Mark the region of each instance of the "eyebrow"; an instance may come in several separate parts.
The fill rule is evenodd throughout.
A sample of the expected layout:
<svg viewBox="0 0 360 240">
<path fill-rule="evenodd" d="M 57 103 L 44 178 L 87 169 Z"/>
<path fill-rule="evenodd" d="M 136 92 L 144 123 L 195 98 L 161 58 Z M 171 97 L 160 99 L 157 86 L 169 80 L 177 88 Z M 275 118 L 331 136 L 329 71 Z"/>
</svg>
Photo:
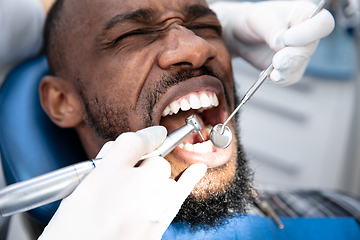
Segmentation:
<svg viewBox="0 0 360 240">
<path fill-rule="evenodd" d="M 119 24 L 123 25 L 129 22 L 136 23 L 148 23 L 154 21 L 157 17 L 155 11 L 151 9 L 138 9 L 138 10 L 131 12 L 123 14 L 120 14 L 107 21 L 105 25 L 105 30 L 109 30 Z"/>
<path fill-rule="evenodd" d="M 186 18 L 187 19 L 194 19 L 209 15 L 217 16 L 216 15 L 210 8 L 209 8 L 199 4 L 196 4 L 188 6 L 185 8 Z"/>
<path fill-rule="evenodd" d="M 153 22 L 159 18 L 159 14 L 151 8 L 142 8 L 144 9 L 139 9 L 135 11 L 123 14 L 120 14 L 114 17 L 107 21 L 105 25 L 104 30 L 108 31 L 120 24 L 124 25 L 128 23 L 134 23 L 147 24 Z M 198 4 L 193 4 L 195 5 L 186 6 L 184 9 L 186 19 L 191 19 L 191 20 L 208 15 L 212 15 L 216 16 L 216 14 L 210 9 L 202 5 Z"/>
</svg>

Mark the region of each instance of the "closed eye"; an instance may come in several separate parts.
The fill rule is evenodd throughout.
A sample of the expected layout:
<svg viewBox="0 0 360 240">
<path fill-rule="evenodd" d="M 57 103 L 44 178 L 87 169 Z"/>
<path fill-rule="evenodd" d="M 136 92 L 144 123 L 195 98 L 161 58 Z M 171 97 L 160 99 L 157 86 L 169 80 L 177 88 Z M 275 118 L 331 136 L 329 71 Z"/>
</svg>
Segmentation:
<svg viewBox="0 0 360 240">
<path fill-rule="evenodd" d="M 220 26 L 210 25 L 206 24 L 203 24 L 199 25 L 195 25 L 188 28 L 193 31 L 196 35 L 198 35 L 202 37 L 210 36 L 215 34 L 217 37 L 221 37 L 222 35 L 222 30 Z"/>
<path fill-rule="evenodd" d="M 141 35 L 152 34 L 156 33 L 157 31 L 153 29 L 137 29 L 123 34 L 116 38 L 112 41 L 104 45 L 107 46 L 104 48 L 110 48 L 114 46 L 116 46 L 117 43 L 122 40 L 129 37 Z"/>
</svg>

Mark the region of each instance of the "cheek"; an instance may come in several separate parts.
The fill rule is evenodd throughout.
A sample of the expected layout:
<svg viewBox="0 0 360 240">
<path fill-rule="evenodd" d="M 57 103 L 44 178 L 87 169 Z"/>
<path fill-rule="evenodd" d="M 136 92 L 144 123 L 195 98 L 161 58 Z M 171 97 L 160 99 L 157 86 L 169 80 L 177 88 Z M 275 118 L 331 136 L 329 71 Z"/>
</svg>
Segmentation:
<svg viewBox="0 0 360 240">
<path fill-rule="evenodd" d="M 223 82 L 226 92 L 229 96 L 229 99 L 231 103 L 231 105 L 233 105 L 234 93 L 234 86 L 233 73 L 232 66 L 231 57 L 227 49 L 224 44 L 220 43 L 216 45 L 218 53 L 217 57 L 212 65 L 213 66 L 213 70 L 217 73 Z M 231 106 L 232 109 L 235 106 Z"/>
<path fill-rule="evenodd" d="M 219 47 L 218 54 L 220 61 L 220 65 L 222 70 L 225 75 L 225 79 L 228 79 L 232 87 L 233 85 L 232 77 L 233 73 L 232 70 L 232 66 L 231 57 L 227 49 L 224 45 L 222 45 Z"/>
<path fill-rule="evenodd" d="M 92 72 L 88 75 L 91 79 L 88 83 L 88 88 L 91 92 L 100 94 L 106 98 L 112 99 L 121 104 L 131 105 L 134 106 L 143 85 L 148 74 L 148 72 L 143 54 L 135 57 L 128 57 L 125 55 L 119 58 L 117 55 L 105 58 L 104 61 L 97 61 L 103 63 L 103 64 L 96 66 Z"/>
</svg>

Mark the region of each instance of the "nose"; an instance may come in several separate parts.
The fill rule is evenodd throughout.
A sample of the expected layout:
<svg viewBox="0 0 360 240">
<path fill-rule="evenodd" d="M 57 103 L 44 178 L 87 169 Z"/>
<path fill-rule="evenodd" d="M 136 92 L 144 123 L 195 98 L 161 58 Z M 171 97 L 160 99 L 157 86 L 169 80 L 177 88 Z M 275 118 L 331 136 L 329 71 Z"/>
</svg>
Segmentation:
<svg viewBox="0 0 360 240">
<path fill-rule="evenodd" d="M 158 63 L 161 68 L 166 70 L 171 68 L 175 66 L 179 66 L 186 67 L 194 69 L 198 68 L 202 66 L 208 61 L 216 57 L 217 53 L 215 46 L 210 43 L 203 38 L 197 35 L 192 31 L 181 25 L 176 25 L 171 28 L 167 33 L 164 39 L 163 49 L 158 56 Z"/>
</svg>

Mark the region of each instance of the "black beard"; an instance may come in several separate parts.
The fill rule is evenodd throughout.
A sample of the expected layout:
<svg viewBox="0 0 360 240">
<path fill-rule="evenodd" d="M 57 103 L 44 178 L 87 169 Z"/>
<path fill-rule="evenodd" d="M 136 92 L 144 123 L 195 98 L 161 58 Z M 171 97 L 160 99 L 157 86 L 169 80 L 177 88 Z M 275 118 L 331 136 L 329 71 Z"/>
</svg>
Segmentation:
<svg viewBox="0 0 360 240">
<path fill-rule="evenodd" d="M 229 220 L 240 215 L 245 215 L 250 208 L 253 202 L 253 198 L 255 191 L 252 186 L 252 181 L 253 175 L 251 170 L 248 165 L 242 146 L 238 143 L 237 149 L 238 149 L 236 172 L 232 182 L 228 183 L 228 188 L 223 192 L 214 194 L 211 196 L 203 200 L 198 200 L 190 194 L 183 204 L 173 222 L 181 222 L 189 227 L 191 231 L 196 231 L 202 229 L 206 230 L 212 228 L 218 228 L 228 223 Z"/>
</svg>

